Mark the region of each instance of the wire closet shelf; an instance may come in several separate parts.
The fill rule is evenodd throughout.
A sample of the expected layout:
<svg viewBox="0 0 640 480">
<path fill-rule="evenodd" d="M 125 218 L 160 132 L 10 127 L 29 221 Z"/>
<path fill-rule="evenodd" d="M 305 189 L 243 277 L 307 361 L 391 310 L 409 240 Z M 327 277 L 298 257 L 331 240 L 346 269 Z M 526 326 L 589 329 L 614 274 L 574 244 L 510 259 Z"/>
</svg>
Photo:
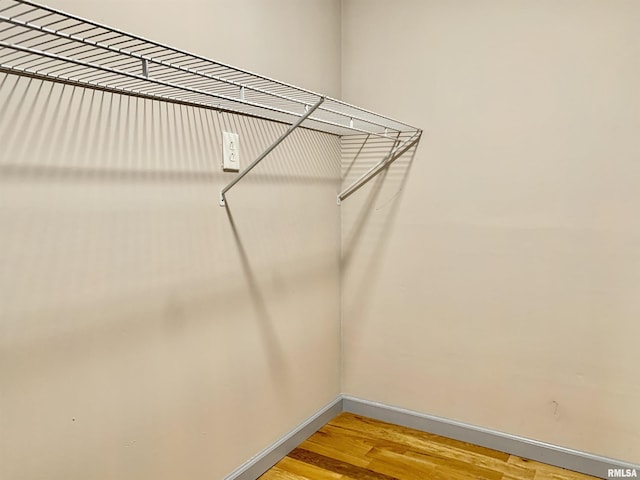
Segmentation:
<svg viewBox="0 0 640 480">
<path fill-rule="evenodd" d="M 404 143 L 420 135 L 421 130 L 406 124 L 338 100 L 177 49 L 27 0 L 0 0 L 0 71 L 29 76 L 91 88 L 231 112 L 305 127 L 336 135 L 362 134 L 400 140 Z"/>
</svg>

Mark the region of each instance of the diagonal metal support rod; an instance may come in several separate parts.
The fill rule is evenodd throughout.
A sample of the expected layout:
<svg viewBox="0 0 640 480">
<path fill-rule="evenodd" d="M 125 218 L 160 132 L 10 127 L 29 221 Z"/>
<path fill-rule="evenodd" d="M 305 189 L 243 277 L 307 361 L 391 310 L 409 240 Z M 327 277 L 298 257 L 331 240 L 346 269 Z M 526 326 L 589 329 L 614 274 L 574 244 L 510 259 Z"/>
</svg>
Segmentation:
<svg viewBox="0 0 640 480">
<path fill-rule="evenodd" d="M 423 130 L 418 130 L 407 140 L 394 148 L 379 162 L 371 168 L 349 186 L 337 195 L 337 204 L 341 206 L 341 202 L 367 183 L 377 175 L 385 168 L 401 156 L 415 144 L 419 141 Z"/>
<path fill-rule="evenodd" d="M 221 190 L 219 200 L 219 206 L 226 206 L 226 200 L 225 196 L 228 190 L 229 190 L 235 185 L 269 154 L 287 137 L 307 119 L 324 101 L 326 97 L 321 97 L 316 103 L 307 110 L 305 112 L 295 123 L 291 125 L 287 131 L 282 135 L 272 144 L 227 186 Z"/>
</svg>

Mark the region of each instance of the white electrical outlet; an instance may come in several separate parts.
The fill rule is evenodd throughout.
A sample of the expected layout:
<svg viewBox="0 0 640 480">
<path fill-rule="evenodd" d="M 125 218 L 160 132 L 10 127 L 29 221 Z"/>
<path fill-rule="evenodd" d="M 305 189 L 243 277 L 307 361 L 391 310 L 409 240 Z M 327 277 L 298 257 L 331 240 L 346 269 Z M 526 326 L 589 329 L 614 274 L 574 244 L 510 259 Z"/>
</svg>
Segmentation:
<svg viewBox="0 0 640 480">
<path fill-rule="evenodd" d="M 239 157 L 239 136 L 237 133 L 223 132 L 223 171 L 238 172 L 240 168 Z"/>
</svg>

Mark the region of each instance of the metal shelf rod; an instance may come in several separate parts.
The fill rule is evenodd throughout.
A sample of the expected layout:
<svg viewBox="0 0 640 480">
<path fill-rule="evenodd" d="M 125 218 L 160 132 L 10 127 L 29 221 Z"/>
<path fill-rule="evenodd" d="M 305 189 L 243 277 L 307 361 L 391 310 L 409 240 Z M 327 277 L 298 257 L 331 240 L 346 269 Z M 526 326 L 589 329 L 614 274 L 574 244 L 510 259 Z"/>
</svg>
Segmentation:
<svg viewBox="0 0 640 480">
<path fill-rule="evenodd" d="M 99 36 L 114 33 L 121 36 L 125 36 L 131 40 L 137 40 L 152 47 L 167 50 L 163 55 L 177 55 L 201 61 L 226 71 L 234 72 L 269 84 L 269 90 L 280 88 L 295 92 L 302 95 L 311 95 L 317 99 L 319 94 L 296 86 L 245 70 L 234 67 L 218 62 L 214 62 L 204 57 L 197 55 L 137 36 L 122 31 L 81 17 L 28 0 L 4 0 L 9 2 L 8 6 L 1 8 L 0 12 L 11 10 L 21 5 L 34 7 L 29 11 L 41 10 L 64 18 L 47 23 L 45 27 L 70 20 L 91 26 L 88 30 L 100 29 L 104 30 L 92 36 Z M 393 129 L 397 131 L 415 130 L 415 128 L 407 124 L 336 99 L 327 99 L 340 108 L 352 109 L 351 117 L 355 111 L 361 114 L 375 116 L 380 122 L 388 121 L 402 127 Z M 27 11 L 10 12 L 11 18 L 15 18 L 27 15 Z M 75 28 L 80 24 L 76 23 L 70 26 L 66 25 L 63 29 Z M 74 32 L 76 36 L 80 32 Z M 5 3 L 1 0 L 0 3 Z"/>
<path fill-rule="evenodd" d="M 236 104 L 241 104 L 278 113 L 294 116 L 298 116 L 298 113 L 273 106 L 249 101 L 205 90 L 193 88 L 188 86 L 156 79 L 116 69 L 50 53 L 45 51 L 33 49 L 0 41 L 0 47 L 8 48 L 25 53 L 36 55 L 69 64 L 74 64 L 85 68 L 89 68 L 147 83 L 152 83 L 162 86 L 219 99 Z M 56 80 L 92 87 L 101 86 L 108 88 L 108 85 L 103 85 L 98 82 L 69 79 L 64 75 L 56 75 L 35 71 L 30 68 L 24 68 L 0 63 L 1 68 L 52 78 Z M 374 132 L 356 127 L 345 125 L 320 118 L 311 118 L 310 120 L 324 124 L 381 137 L 388 138 L 384 133 Z M 116 88 L 118 90 L 142 95 L 146 93 L 142 90 L 130 89 L 126 87 Z M 155 95 L 159 100 L 164 97 L 160 95 Z M 224 108 L 219 105 L 212 105 L 216 108 Z M 300 102 L 301 105 L 308 106 L 308 103 Z M 229 111 L 236 111 L 231 108 L 225 108 Z M 245 113 L 239 109 L 237 113 Z M 30 60 L 24 63 L 29 63 L 34 60 Z M 65 68 L 64 64 L 59 68 Z"/>
<path fill-rule="evenodd" d="M 242 69 L 219 62 L 214 62 L 202 56 L 194 54 L 157 42 L 138 36 L 130 34 L 118 29 L 72 14 L 59 10 L 28 0 L 15 0 L 17 5 L 12 5 L 0 11 L 1 12 L 12 8 L 19 4 L 27 5 L 59 15 L 66 17 L 63 20 L 71 19 L 99 28 L 106 30 L 103 34 L 113 32 L 130 38 L 139 40 L 154 46 L 171 51 L 177 54 L 186 56 L 219 66 L 232 71 L 241 73 L 267 82 L 271 84 L 276 84 L 288 89 L 294 90 L 301 93 L 317 97 L 321 94 L 280 81 Z M 343 101 L 331 98 L 332 102 L 345 107 L 354 109 L 355 111 L 376 116 L 381 119 L 390 121 L 403 126 L 407 127 L 407 130 L 415 130 L 415 128 L 405 123 L 394 120 L 388 117 L 348 103 Z M 26 12 L 20 12 L 18 16 L 26 15 Z"/>
<path fill-rule="evenodd" d="M 385 168 L 401 156 L 415 144 L 421 137 L 422 131 L 418 130 L 407 140 L 394 148 L 379 162 L 372 167 L 349 186 L 337 195 L 337 205 L 341 205 L 341 202 L 367 183 L 381 172 Z"/>
<path fill-rule="evenodd" d="M 142 55 L 125 49 L 113 47 L 119 43 L 124 43 L 134 40 L 129 39 L 109 45 L 103 44 L 104 40 L 98 41 L 90 41 L 75 34 L 69 34 L 21 20 L 0 15 L 0 20 L 14 25 L 57 37 L 79 43 L 71 49 L 77 49 L 86 46 L 93 48 L 98 48 L 115 54 L 127 56 L 141 61 L 147 67 L 143 69 L 145 79 L 150 77 L 148 67 L 150 63 L 159 65 L 188 74 L 201 77 L 234 86 L 240 89 L 245 89 L 302 105 L 308 104 L 302 100 L 254 87 L 189 68 L 160 60 L 149 55 Z M 357 120 L 370 125 L 385 128 L 384 124 L 363 118 L 359 115 L 349 114 L 330 108 L 320 108 L 324 111 L 347 118 L 349 128 L 353 129 L 353 120 Z M 65 50 L 55 54 L 59 55 L 69 52 Z M 244 94 L 238 100 L 244 103 Z M 84 60 L 86 57 L 77 60 Z"/>
<path fill-rule="evenodd" d="M 230 97 L 228 96 L 169 82 L 166 82 L 123 71 L 53 54 L 44 51 L 36 50 L 7 43 L 0 41 L 0 47 L 8 48 L 26 53 L 30 53 L 55 60 L 78 65 L 84 67 L 103 71 L 112 74 L 127 77 L 136 80 L 153 83 L 162 86 L 220 99 L 233 103 L 240 103 L 257 108 L 293 116 L 297 116 L 300 114 L 294 112 L 274 107 L 245 100 L 241 101 L 237 98 Z M 363 133 L 370 133 L 377 136 L 385 137 L 385 135 L 380 133 L 368 131 L 354 127 L 350 128 L 344 125 L 318 118 L 312 118 L 311 120 L 325 124 L 356 131 Z M 29 72 L 30 70 L 3 64 L 0 64 L 1 68 L 24 72 Z M 71 80 L 71 83 L 89 86 L 101 86 L 98 82 L 91 82 L 75 81 Z M 48 75 L 45 73 L 40 73 L 36 71 L 34 74 L 53 78 L 59 80 L 67 80 L 62 76 Z M 135 94 L 145 94 L 145 92 L 133 89 L 122 88 L 122 91 L 130 91 Z M 226 110 L 234 111 L 230 107 Z M 162 100 L 162 96 L 155 95 L 158 97 Z"/>
<path fill-rule="evenodd" d="M 271 145 L 228 185 L 221 190 L 219 200 L 219 206 L 226 206 L 226 193 L 234 186 L 268 155 L 287 137 L 307 119 L 324 101 L 326 97 L 321 97 L 316 104 L 315 104 L 293 124 L 289 128 L 286 132 L 282 135 Z"/>
<path fill-rule="evenodd" d="M 220 203 L 224 206 L 226 193 L 299 126 L 339 136 L 363 134 L 394 143 L 379 154 L 384 157 L 337 196 L 338 204 L 365 184 L 419 141 L 421 130 L 407 124 L 339 100 L 181 50 L 43 5 L 31 0 L 0 0 L 0 71 L 103 91 L 233 113 L 288 124 L 288 130 L 229 184 L 220 192 Z"/>
<path fill-rule="evenodd" d="M 148 92 L 137 91 L 123 87 L 105 85 L 97 83 L 93 83 L 81 82 L 63 77 L 56 76 L 45 73 L 35 73 L 25 69 L 4 64 L 0 64 L 0 71 L 22 75 L 40 79 L 52 81 L 73 86 L 86 87 L 117 94 L 123 94 L 160 101 L 170 102 L 178 104 L 194 106 L 243 115 L 248 115 L 256 118 L 283 123 L 283 120 L 271 118 L 263 114 L 255 113 L 249 113 L 233 109 L 227 106 L 214 105 L 200 101 L 170 96 L 171 95 L 160 95 Z M 370 135 L 381 138 L 389 138 L 382 134 L 369 132 L 355 128 L 353 130 L 361 134 Z M 343 125 L 319 119 L 309 119 L 320 123 L 337 127 L 344 127 Z M 305 126 L 307 128 L 320 132 L 325 131 L 317 127 Z M 298 117 L 299 114 L 287 112 L 278 112 Z M 262 109 L 268 109 L 265 107 L 259 107 Z M 2 42 L 0 42 L 0 47 L 2 47 Z"/>
</svg>

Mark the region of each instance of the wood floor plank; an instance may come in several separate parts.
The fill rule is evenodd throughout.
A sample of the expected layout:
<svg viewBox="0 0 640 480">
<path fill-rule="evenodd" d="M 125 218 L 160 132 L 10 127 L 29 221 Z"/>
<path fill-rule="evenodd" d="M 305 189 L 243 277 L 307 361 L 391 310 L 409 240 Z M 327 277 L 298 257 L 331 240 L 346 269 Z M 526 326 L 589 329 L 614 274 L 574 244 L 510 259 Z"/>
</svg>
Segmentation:
<svg viewBox="0 0 640 480">
<path fill-rule="evenodd" d="M 285 457 L 278 465 L 280 469 L 299 476 L 306 479 L 321 480 L 340 480 L 345 478 L 342 474 L 327 470 L 319 466 L 312 464 L 300 461 L 294 458 L 289 457 Z"/>
<path fill-rule="evenodd" d="M 533 468 L 516 465 L 506 463 L 503 465 L 495 467 L 503 473 L 503 480 L 533 480 L 535 476 L 535 469 Z"/>
<path fill-rule="evenodd" d="M 260 480 L 317 480 L 312 477 L 311 478 L 298 475 L 290 472 L 282 468 L 278 464 L 266 472 L 260 477 Z"/>
<path fill-rule="evenodd" d="M 395 463 L 388 463 L 383 460 L 375 459 L 370 463 L 370 470 L 388 475 L 398 480 L 422 480 L 434 478 L 435 470 L 431 471 L 421 470 L 423 471 L 417 471 L 402 465 L 399 465 Z"/>
<path fill-rule="evenodd" d="M 426 478 L 430 478 L 435 474 L 436 468 L 432 465 L 420 465 L 417 469 L 415 463 L 404 456 L 405 450 L 392 449 L 388 448 L 375 448 L 371 450 L 368 455 L 372 460 L 369 467 L 372 470 L 387 474 L 402 480 L 422 480 Z"/>
<path fill-rule="evenodd" d="M 358 422 L 363 422 L 370 425 L 381 425 L 396 431 L 405 433 L 416 438 L 421 438 L 427 441 L 445 446 L 452 447 L 472 453 L 476 453 L 485 457 L 494 458 L 504 461 L 508 459 L 509 455 L 503 452 L 491 449 L 473 444 L 444 437 L 431 433 L 418 431 L 410 428 L 375 420 L 354 414 L 346 413 L 333 419 L 339 421 L 343 418 L 350 418 Z"/>
<path fill-rule="evenodd" d="M 375 439 L 363 433 L 327 424 L 307 441 L 311 443 L 321 442 L 324 448 L 340 450 L 336 454 L 346 461 L 349 461 L 349 457 L 357 457 L 353 460 L 362 466 L 366 466 L 367 460 L 367 454 L 373 447 L 387 447 L 397 450 L 401 449 L 405 450 L 409 447 L 387 440 Z"/>
<path fill-rule="evenodd" d="M 373 420 L 351 414 L 346 414 L 344 419 L 341 415 L 333 423 L 341 425 L 350 432 L 355 432 L 360 424 L 351 422 L 364 422 L 367 426 L 363 428 L 374 438 L 368 440 L 373 445 L 383 442 L 389 442 L 391 437 L 387 431 L 383 436 L 371 432 L 370 425 L 375 425 L 379 428 L 399 433 L 401 437 L 392 437 L 397 441 L 417 452 L 455 460 L 469 465 L 496 471 L 510 475 L 519 480 L 533 480 L 536 471 L 526 466 L 510 464 L 504 461 L 510 458 L 509 454 L 490 449 L 424 432 L 418 432 L 412 429 Z M 407 435 L 424 443 L 417 444 L 413 441 L 408 443 L 402 440 Z"/>
<path fill-rule="evenodd" d="M 592 477 L 579 473 L 568 470 L 550 466 L 536 462 L 536 474 L 533 480 L 592 480 Z"/>
<path fill-rule="evenodd" d="M 504 473 L 498 470 L 463 461 L 456 458 L 450 458 L 426 454 L 412 451 L 407 451 L 404 456 L 411 459 L 424 464 L 434 465 L 438 470 L 447 470 L 465 472 L 472 475 L 474 478 L 486 480 L 500 480 Z"/>
<path fill-rule="evenodd" d="M 503 473 L 471 465 L 454 460 L 426 455 L 408 450 L 402 451 L 386 448 L 374 448 L 368 455 L 373 458 L 400 466 L 404 466 L 405 470 L 410 470 L 420 472 L 428 472 L 435 473 L 439 471 L 446 471 L 452 474 L 458 474 L 480 480 L 501 480 Z"/>
<path fill-rule="evenodd" d="M 521 457 L 513 455 L 509 458 L 507 463 L 511 465 L 523 466 L 535 472 L 534 479 L 539 480 L 541 479 L 546 480 L 551 479 L 556 480 L 592 480 L 594 477 L 580 473 L 557 467 Z"/>
<path fill-rule="evenodd" d="M 284 459 L 262 476 L 261 480 L 495 480 L 595 480 L 595 478 L 490 449 L 387 423 L 348 413 L 343 413 L 327 424 L 295 449 Z"/>
<path fill-rule="evenodd" d="M 320 467 L 328 471 L 344 475 L 354 480 L 397 480 L 392 477 L 369 470 L 366 468 L 353 465 L 300 448 L 297 448 L 288 455 L 288 457 Z"/>
<path fill-rule="evenodd" d="M 477 455 L 487 458 L 493 458 L 503 461 L 509 460 L 509 454 L 464 442 L 451 439 L 433 434 L 383 422 L 348 413 L 336 417 L 330 424 L 357 431 L 361 431 L 374 438 L 387 440 L 406 445 L 417 451 L 433 452 L 437 448 L 443 451 L 456 451 L 462 454 Z"/>
<path fill-rule="evenodd" d="M 369 444 L 359 443 L 351 437 L 346 437 L 335 434 L 327 434 L 324 432 L 318 432 L 299 446 L 301 448 L 326 456 L 360 467 L 365 467 L 369 464 L 370 460 L 366 455 L 373 447 Z"/>
</svg>

